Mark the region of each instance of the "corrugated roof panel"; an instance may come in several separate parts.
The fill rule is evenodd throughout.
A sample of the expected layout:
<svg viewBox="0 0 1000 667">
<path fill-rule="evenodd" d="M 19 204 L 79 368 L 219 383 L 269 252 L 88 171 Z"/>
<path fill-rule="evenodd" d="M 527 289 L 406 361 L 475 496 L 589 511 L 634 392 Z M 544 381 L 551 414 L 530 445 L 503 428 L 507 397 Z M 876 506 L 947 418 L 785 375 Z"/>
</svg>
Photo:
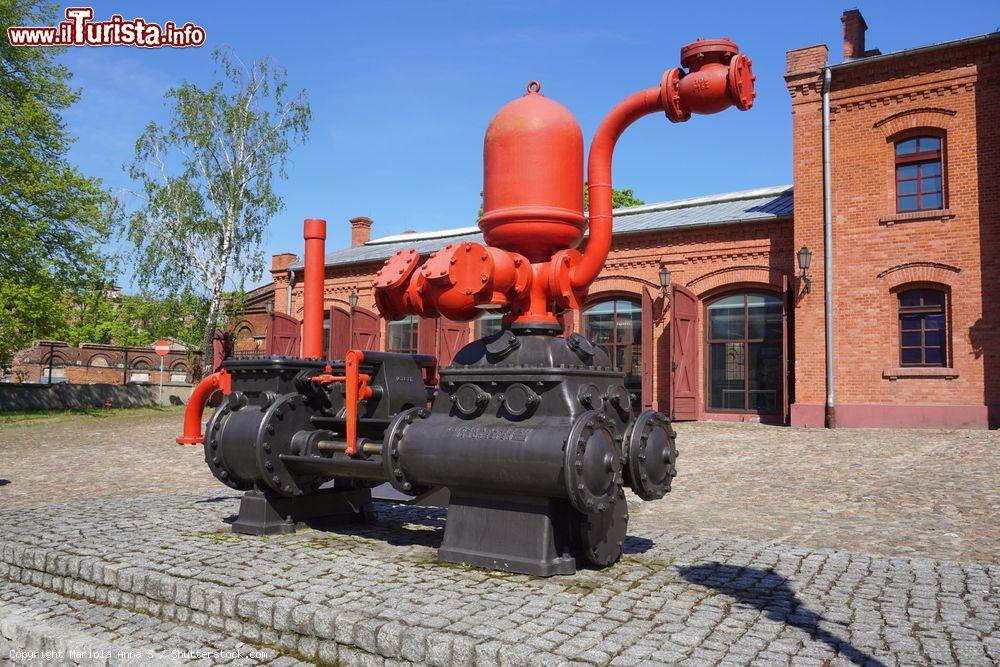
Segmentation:
<svg viewBox="0 0 1000 667">
<path fill-rule="evenodd" d="M 793 192 L 791 186 L 780 186 L 620 209 L 614 211 L 614 235 L 715 225 L 757 222 L 790 218 L 793 213 Z M 481 232 L 463 233 L 467 228 L 458 228 L 453 236 L 445 230 L 431 238 L 417 236 L 413 240 L 401 235 L 375 240 L 360 246 L 341 249 L 327 254 L 325 263 L 329 266 L 384 260 L 399 251 L 412 248 L 421 254 L 430 254 L 452 243 L 472 242 L 483 243 Z M 304 265 L 300 262 L 292 268 L 299 269 Z"/>
</svg>

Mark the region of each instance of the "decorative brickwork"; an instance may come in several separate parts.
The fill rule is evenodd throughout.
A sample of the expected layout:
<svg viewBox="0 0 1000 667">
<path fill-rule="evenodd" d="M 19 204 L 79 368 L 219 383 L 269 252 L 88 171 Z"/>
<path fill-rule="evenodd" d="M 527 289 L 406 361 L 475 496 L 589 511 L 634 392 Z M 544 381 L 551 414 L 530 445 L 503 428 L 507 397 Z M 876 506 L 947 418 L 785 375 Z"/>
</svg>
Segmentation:
<svg viewBox="0 0 1000 667">
<path fill-rule="evenodd" d="M 994 298 L 985 285 L 998 276 L 998 159 L 996 99 L 1000 93 L 997 76 L 1000 36 L 988 40 L 914 52 L 903 56 L 857 60 L 832 70 L 831 119 L 835 392 L 839 425 L 877 425 L 879 414 L 892 415 L 893 423 L 929 425 L 924 417 L 933 413 L 936 425 L 986 425 L 987 406 L 1000 404 L 997 358 L 1000 354 Z M 814 423 L 825 398 L 825 346 L 823 336 L 823 208 L 821 96 L 812 94 L 826 64 L 799 51 L 790 52 L 787 78 L 793 111 L 795 189 L 795 246 L 808 245 L 813 251 L 813 293 L 798 300 L 795 313 L 795 388 L 803 423 Z M 898 302 L 894 292 L 908 284 L 941 285 L 949 294 L 949 363 L 946 372 L 915 374 L 885 372 L 898 365 Z M 894 140 L 925 130 L 943 139 L 944 209 L 897 215 L 895 201 Z"/>
</svg>

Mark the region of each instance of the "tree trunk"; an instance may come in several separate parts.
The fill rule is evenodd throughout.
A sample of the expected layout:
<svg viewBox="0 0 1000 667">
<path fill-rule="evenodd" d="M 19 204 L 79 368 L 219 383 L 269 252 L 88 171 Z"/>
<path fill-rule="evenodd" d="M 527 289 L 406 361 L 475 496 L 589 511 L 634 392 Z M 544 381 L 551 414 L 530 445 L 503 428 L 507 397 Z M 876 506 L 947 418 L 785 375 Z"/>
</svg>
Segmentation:
<svg viewBox="0 0 1000 667">
<path fill-rule="evenodd" d="M 225 285 L 226 275 L 232 248 L 232 241 L 235 225 L 235 218 L 231 215 L 227 216 L 225 229 L 219 252 L 218 267 L 213 280 L 210 298 L 210 305 L 205 334 L 203 355 L 205 374 L 211 373 L 214 366 L 214 333 L 221 309 L 223 293 Z"/>
<path fill-rule="evenodd" d="M 209 312 L 203 339 L 203 350 L 202 357 L 203 365 L 202 378 L 206 377 L 213 372 L 214 364 L 214 342 L 215 324 L 218 314 L 218 309 L 216 305 L 216 300 L 213 296 L 211 300 Z"/>
<path fill-rule="evenodd" d="M 214 336 L 218 319 L 220 314 L 225 280 L 225 270 L 223 265 L 216 274 L 213 281 L 213 285 L 210 297 L 210 304 L 204 337 L 203 356 L 204 375 L 206 376 L 212 372 L 214 367 Z"/>
</svg>

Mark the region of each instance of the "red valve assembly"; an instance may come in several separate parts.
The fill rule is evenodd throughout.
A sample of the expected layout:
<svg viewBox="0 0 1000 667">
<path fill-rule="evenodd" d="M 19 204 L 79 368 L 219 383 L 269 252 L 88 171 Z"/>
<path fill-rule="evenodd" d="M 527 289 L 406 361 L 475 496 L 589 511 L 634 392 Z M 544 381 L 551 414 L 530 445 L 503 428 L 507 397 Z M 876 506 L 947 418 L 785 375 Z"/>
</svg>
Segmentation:
<svg viewBox="0 0 1000 667">
<path fill-rule="evenodd" d="M 661 110 L 671 122 L 685 122 L 694 114 L 714 114 L 730 107 L 749 110 L 755 97 L 751 62 L 730 39 L 699 40 L 681 49 L 681 67 L 666 71 L 658 86 L 639 91 L 619 103 L 602 121 L 591 144 L 588 165 L 589 221 L 583 210 L 583 138 L 578 124 L 567 108 L 543 95 L 537 81 L 530 82 L 526 94 L 502 107 L 488 127 L 484 143 L 484 212 L 478 223 L 487 244 L 467 243 L 448 245 L 422 263 L 415 250 L 400 252 L 386 262 L 374 280 L 378 309 L 388 321 L 411 315 L 440 316 L 459 321 L 473 320 L 485 310 L 502 310 L 512 330 L 559 330 L 557 312 L 579 307 L 604 264 L 611 245 L 612 209 L 611 162 L 616 141 L 626 128 L 641 117 Z M 590 235 L 584 252 L 577 250 L 589 225 Z"/>
</svg>

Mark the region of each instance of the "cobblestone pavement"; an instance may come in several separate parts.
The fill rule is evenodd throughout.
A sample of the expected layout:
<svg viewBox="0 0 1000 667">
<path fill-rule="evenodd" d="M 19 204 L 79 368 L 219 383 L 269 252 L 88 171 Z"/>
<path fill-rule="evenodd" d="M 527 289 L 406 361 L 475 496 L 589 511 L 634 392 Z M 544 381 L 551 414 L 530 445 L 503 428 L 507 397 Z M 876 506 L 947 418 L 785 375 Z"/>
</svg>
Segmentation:
<svg viewBox="0 0 1000 667">
<path fill-rule="evenodd" d="M 266 663 L 281 656 L 278 650 L 247 644 L 218 631 L 195 628 L 186 624 L 166 623 L 159 618 L 74 597 L 69 598 L 33 586 L 0 581 L 0 664 L 6 659 L 15 664 L 59 663 L 84 665 L 104 662 L 133 665 L 151 664 L 178 665 L 196 663 L 211 663 L 216 655 L 219 660 L 241 659 L 249 663 Z"/>
<path fill-rule="evenodd" d="M 667 499 L 647 505 L 641 512 L 642 520 L 661 521 L 662 527 L 679 533 L 772 540 L 795 545 L 862 550 L 887 555 L 915 555 L 962 560 L 1000 560 L 1000 431 L 857 429 L 796 429 L 753 424 L 678 423 L 679 474 Z"/>
<path fill-rule="evenodd" d="M 666 530 L 694 535 L 772 540 L 799 546 L 855 549 L 880 554 L 997 561 L 1000 557 L 1000 485 L 1000 431 L 793 429 L 750 424 L 677 423 L 680 473 L 670 497 L 634 510 L 635 519 Z M 223 488 L 207 471 L 200 447 L 179 447 L 173 442 L 182 421 L 180 412 L 104 418 L 81 416 L 0 429 L 0 507 L 30 506 L 65 500 L 111 496 L 124 497 L 158 492 Z"/>
<path fill-rule="evenodd" d="M 641 516 L 631 525 L 624 561 L 607 570 L 543 579 L 443 565 L 433 561 L 445 518 L 441 510 L 380 506 L 378 522 L 350 526 L 337 533 L 312 530 L 266 538 L 228 533 L 224 520 L 236 512 L 238 501 L 233 493 L 190 492 L 82 501 L 30 508 L 0 509 L 0 581 L 0 646 L 26 634 L 37 617 L 36 635 L 47 625 L 75 637 L 139 648 L 262 647 L 280 654 L 271 664 L 292 664 L 296 659 L 370 665 L 415 663 L 440 665 L 681 664 L 953 664 L 986 665 L 1000 663 L 1000 566 L 990 563 L 873 556 L 857 552 L 804 548 L 764 542 L 674 534 Z M 65 600 L 65 614 L 42 617 L 56 595 Z M 141 625 L 125 612 L 149 619 Z M 267 661 L 270 655 L 242 662 Z"/>
<path fill-rule="evenodd" d="M 111 496 L 123 497 L 175 490 L 195 490 L 220 486 L 204 463 L 202 447 L 179 447 L 174 441 L 181 428 L 183 412 L 179 410 L 143 411 L 132 414 L 121 412 L 109 417 L 82 415 L 59 417 L 0 428 L 0 507 L 20 507 L 66 500 Z"/>
</svg>

